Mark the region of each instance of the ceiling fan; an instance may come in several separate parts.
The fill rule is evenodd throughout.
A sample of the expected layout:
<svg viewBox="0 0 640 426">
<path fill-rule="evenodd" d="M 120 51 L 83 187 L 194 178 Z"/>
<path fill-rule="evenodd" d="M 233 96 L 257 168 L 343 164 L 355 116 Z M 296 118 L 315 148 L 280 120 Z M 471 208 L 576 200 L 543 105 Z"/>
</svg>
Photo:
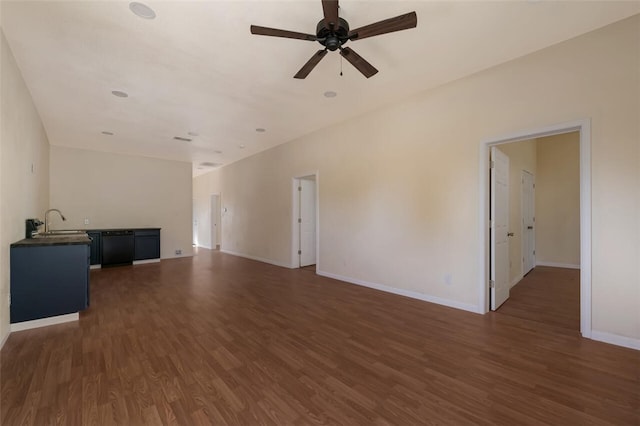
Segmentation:
<svg viewBox="0 0 640 426">
<path fill-rule="evenodd" d="M 379 71 L 349 47 L 342 47 L 349 41 L 355 41 L 369 37 L 417 27 L 417 13 L 412 12 L 384 20 L 355 29 L 350 31 L 348 22 L 338 16 L 338 0 L 322 0 L 324 18 L 318 22 L 315 35 L 284 30 L 252 25 L 250 29 L 252 34 L 296 39 L 319 42 L 324 48 L 317 51 L 311 58 L 296 74 L 294 78 L 303 79 L 307 76 L 327 53 L 329 51 L 339 50 L 341 56 L 347 60 L 368 79 Z"/>
</svg>

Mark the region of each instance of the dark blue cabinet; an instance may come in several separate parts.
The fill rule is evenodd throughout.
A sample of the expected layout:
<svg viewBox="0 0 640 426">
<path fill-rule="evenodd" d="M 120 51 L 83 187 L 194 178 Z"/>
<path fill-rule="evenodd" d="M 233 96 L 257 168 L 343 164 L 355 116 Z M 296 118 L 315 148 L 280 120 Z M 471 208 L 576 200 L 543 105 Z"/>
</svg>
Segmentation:
<svg viewBox="0 0 640 426">
<path fill-rule="evenodd" d="M 101 231 L 87 231 L 88 236 L 91 240 L 90 247 L 90 265 L 100 265 L 102 262 L 102 252 Z"/>
<path fill-rule="evenodd" d="M 160 229 L 136 229 L 134 232 L 134 260 L 160 259 Z"/>
<path fill-rule="evenodd" d="M 86 309 L 89 304 L 89 269 L 90 247 L 88 243 L 83 244 L 41 245 L 20 245 L 16 243 L 10 248 L 10 287 L 11 295 L 10 322 L 14 323 L 73 313 Z"/>
<path fill-rule="evenodd" d="M 126 229 L 92 230 L 86 231 L 91 241 L 90 250 L 90 265 L 99 265 L 103 264 L 104 257 L 103 246 L 105 235 L 115 231 L 120 232 L 125 231 L 133 233 L 133 249 L 134 255 L 132 260 L 136 261 L 154 259 L 160 259 L 160 228 L 143 228 L 139 229 Z"/>
</svg>

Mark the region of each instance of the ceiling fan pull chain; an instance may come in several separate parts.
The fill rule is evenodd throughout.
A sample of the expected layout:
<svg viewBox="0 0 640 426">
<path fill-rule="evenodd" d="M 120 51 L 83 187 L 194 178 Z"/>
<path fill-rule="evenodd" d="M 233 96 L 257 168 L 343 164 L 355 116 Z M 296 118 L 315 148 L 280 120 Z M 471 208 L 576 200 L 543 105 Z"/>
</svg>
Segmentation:
<svg viewBox="0 0 640 426">
<path fill-rule="evenodd" d="M 343 72 L 342 68 L 343 62 L 343 58 L 344 57 L 340 56 L 340 76 L 343 76 Z"/>
</svg>

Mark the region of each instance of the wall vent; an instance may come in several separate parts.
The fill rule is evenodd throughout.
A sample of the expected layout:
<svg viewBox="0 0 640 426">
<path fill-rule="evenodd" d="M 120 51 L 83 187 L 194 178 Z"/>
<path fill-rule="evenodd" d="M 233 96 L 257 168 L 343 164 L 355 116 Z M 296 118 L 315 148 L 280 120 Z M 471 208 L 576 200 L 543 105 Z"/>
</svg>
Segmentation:
<svg viewBox="0 0 640 426">
<path fill-rule="evenodd" d="M 200 163 L 200 166 L 207 167 L 218 167 L 222 165 L 221 163 L 207 162 L 204 162 Z"/>
</svg>

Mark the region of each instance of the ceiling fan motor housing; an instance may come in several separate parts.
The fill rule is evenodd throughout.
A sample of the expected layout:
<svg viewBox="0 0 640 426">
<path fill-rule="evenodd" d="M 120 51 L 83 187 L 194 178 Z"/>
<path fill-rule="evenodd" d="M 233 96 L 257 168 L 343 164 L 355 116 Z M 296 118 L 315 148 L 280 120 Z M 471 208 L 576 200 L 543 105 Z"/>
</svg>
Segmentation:
<svg viewBox="0 0 640 426">
<path fill-rule="evenodd" d="M 319 21 L 317 28 L 316 35 L 319 43 L 326 47 L 329 51 L 334 51 L 341 47 L 345 43 L 349 40 L 348 33 L 349 35 L 349 25 L 347 21 L 341 18 L 338 18 L 339 22 L 337 28 L 330 29 L 327 26 L 324 19 Z"/>
</svg>

